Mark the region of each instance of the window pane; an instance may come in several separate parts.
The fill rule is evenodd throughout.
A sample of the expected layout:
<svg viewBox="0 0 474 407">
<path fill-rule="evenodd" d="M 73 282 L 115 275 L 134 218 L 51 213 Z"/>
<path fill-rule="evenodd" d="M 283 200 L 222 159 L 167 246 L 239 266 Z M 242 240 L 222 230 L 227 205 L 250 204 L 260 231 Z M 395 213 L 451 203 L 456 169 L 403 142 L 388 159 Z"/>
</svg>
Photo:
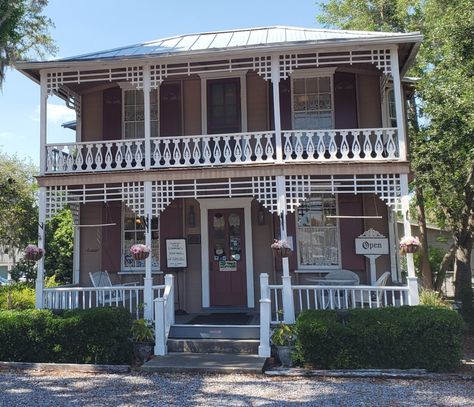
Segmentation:
<svg viewBox="0 0 474 407">
<path fill-rule="evenodd" d="M 296 79 L 293 81 L 294 93 L 295 94 L 305 94 L 305 80 L 303 79 Z"/>
<path fill-rule="evenodd" d="M 124 120 L 127 121 L 131 121 L 135 120 L 135 107 L 133 106 L 125 106 L 124 113 Z"/>
<path fill-rule="evenodd" d="M 307 78 L 306 81 L 306 93 L 317 93 L 318 91 L 318 83 L 317 78 Z"/>
<path fill-rule="evenodd" d="M 324 93 L 319 95 L 319 109 L 324 110 L 332 109 L 331 108 L 331 94 L 329 93 Z"/>
<path fill-rule="evenodd" d="M 128 105 L 134 105 L 135 103 L 135 96 L 134 91 L 124 91 L 125 95 L 124 99 L 126 107 Z"/>
<path fill-rule="evenodd" d="M 320 77 L 319 80 L 319 92 L 331 92 L 330 85 L 330 78 L 328 77 Z"/>
</svg>

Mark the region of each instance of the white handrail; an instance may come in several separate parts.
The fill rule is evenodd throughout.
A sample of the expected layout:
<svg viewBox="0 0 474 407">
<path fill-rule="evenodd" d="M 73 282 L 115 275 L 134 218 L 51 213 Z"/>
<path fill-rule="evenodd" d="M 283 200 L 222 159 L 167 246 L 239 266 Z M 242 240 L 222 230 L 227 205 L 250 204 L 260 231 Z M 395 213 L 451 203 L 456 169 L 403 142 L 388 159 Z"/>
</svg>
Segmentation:
<svg viewBox="0 0 474 407">
<path fill-rule="evenodd" d="M 154 300 L 155 316 L 155 346 L 154 351 L 155 355 L 164 356 L 167 352 L 167 341 L 170 329 L 174 322 L 174 290 L 173 275 L 165 275 L 165 285 L 162 297 L 158 297 Z"/>
</svg>

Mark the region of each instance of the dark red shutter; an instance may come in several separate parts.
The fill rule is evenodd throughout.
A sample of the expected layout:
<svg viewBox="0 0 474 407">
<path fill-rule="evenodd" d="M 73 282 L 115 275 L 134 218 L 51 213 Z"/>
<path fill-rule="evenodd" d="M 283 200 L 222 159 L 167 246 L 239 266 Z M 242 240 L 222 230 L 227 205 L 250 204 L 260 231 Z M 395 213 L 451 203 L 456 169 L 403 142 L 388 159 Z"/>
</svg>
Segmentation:
<svg viewBox="0 0 474 407">
<path fill-rule="evenodd" d="M 280 107 L 281 129 L 284 130 L 292 130 L 291 107 L 291 83 L 290 78 L 284 79 L 286 80 L 281 80 L 279 84 L 280 98 Z M 268 104 L 269 108 L 270 126 L 270 131 L 275 129 L 274 123 L 273 105 L 273 87 L 271 82 L 269 80 L 268 84 L 269 88 L 269 100 Z"/>
<path fill-rule="evenodd" d="M 350 129 L 358 127 L 357 112 L 356 81 L 355 74 L 342 72 L 336 72 L 334 76 L 334 97 L 335 119 L 335 129 Z"/>
<path fill-rule="evenodd" d="M 166 273 L 174 270 L 167 268 L 166 253 L 166 239 L 176 239 L 183 238 L 182 209 L 182 200 L 176 200 L 166 208 L 160 215 L 160 254 L 161 256 L 160 261 L 161 271 Z"/>
<path fill-rule="evenodd" d="M 122 138 L 122 90 L 118 87 L 103 90 L 103 140 L 118 140 Z"/>
</svg>

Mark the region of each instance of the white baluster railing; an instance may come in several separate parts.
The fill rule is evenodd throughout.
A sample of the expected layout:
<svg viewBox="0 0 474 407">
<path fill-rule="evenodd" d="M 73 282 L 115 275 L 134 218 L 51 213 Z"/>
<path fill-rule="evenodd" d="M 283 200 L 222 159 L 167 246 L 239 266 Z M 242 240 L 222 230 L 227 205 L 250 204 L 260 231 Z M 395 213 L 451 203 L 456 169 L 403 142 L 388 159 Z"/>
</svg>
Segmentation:
<svg viewBox="0 0 474 407">
<path fill-rule="evenodd" d="M 59 143 L 46 145 L 46 166 L 45 173 L 60 173 L 101 171 L 139 169 L 144 168 L 144 163 L 145 143 L 144 139 L 135 139 L 131 140 L 116 140 L 97 142 Z"/>
<path fill-rule="evenodd" d="M 142 310 L 144 286 L 124 286 L 102 287 L 72 287 L 62 286 L 64 287 L 43 288 L 44 308 L 51 309 L 86 309 L 110 306 L 121 307 L 128 309 L 133 317 L 140 318 Z"/>
<path fill-rule="evenodd" d="M 215 135 L 207 135 L 172 137 L 160 137 L 151 139 L 152 167 L 157 168 L 196 166 L 227 165 L 234 165 L 246 163 L 266 163 L 275 161 L 275 135 L 273 131 Z"/>
<path fill-rule="evenodd" d="M 154 353 L 161 356 L 167 354 L 167 342 L 169 331 L 174 322 L 174 284 L 172 275 L 165 275 L 165 285 L 162 296 L 158 297 L 154 300 L 155 316 L 155 344 Z"/>
<path fill-rule="evenodd" d="M 388 286 L 380 287 L 370 286 L 336 285 L 332 286 L 326 285 L 319 286 L 305 285 L 296 285 L 292 287 L 294 294 L 296 314 L 306 310 L 331 309 L 372 308 L 387 307 L 391 306 L 396 307 L 406 305 L 410 305 L 409 294 L 409 288 L 405 286 Z"/>
<path fill-rule="evenodd" d="M 396 128 L 376 128 L 372 129 L 352 129 L 330 130 L 300 130 L 284 131 L 283 135 L 284 141 L 284 158 L 286 162 L 303 161 L 311 162 L 318 161 L 343 161 L 396 160 L 400 158 L 399 153 L 399 142 Z"/>
</svg>

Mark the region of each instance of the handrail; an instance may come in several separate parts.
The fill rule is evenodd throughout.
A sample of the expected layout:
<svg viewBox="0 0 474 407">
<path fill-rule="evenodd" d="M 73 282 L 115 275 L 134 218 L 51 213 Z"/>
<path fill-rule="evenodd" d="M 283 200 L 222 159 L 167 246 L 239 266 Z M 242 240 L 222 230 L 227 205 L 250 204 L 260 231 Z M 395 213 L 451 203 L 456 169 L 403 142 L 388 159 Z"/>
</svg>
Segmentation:
<svg viewBox="0 0 474 407">
<path fill-rule="evenodd" d="M 161 356 L 167 354 L 167 341 L 171 325 L 174 324 L 174 292 L 173 275 L 165 275 L 165 286 L 162 297 L 158 297 L 154 300 L 155 318 L 155 346 L 154 353 Z"/>
</svg>

